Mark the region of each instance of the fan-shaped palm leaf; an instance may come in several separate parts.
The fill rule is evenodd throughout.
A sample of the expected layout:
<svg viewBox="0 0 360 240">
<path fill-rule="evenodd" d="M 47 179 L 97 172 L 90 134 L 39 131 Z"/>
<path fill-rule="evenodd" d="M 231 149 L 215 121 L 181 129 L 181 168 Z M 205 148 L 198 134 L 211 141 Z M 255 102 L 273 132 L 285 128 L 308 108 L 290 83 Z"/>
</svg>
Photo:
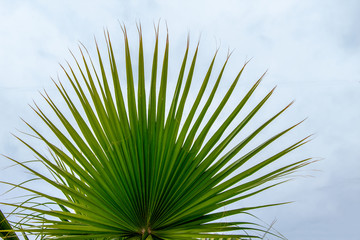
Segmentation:
<svg viewBox="0 0 360 240">
<path fill-rule="evenodd" d="M 71 65 L 63 68 L 76 95 L 76 100 L 61 83 L 55 83 L 73 117 L 75 124 L 59 109 L 57 104 L 45 93 L 44 98 L 60 121 L 61 127 L 49 119 L 47 114 L 35 105 L 34 110 L 60 142 L 62 146 L 55 145 L 44 135 L 28 124 L 36 136 L 47 145 L 51 153 L 51 157 L 46 156 L 28 143 L 20 139 L 26 146 L 30 148 L 52 173 L 55 178 L 50 178 L 34 170 L 25 164 L 13 160 L 43 180 L 62 192 L 65 197 L 46 194 L 23 186 L 17 186 L 58 205 L 50 210 L 28 204 L 12 205 L 31 212 L 25 214 L 28 220 L 22 225 L 26 231 L 34 234 L 39 233 L 50 238 L 62 239 L 225 239 L 258 238 L 256 232 L 266 231 L 257 224 L 241 220 L 234 222 L 223 222 L 223 218 L 238 214 L 246 214 L 251 210 L 277 205 L 273 204 L 222 210 L 226 206 L 257 194 L 279 184 L 283 180 L 272 182 L 310 163 L 309 159 L 289 163 L 274 170 L 269 165 L 306 142 L 306 138 L 289 145 L 279 152 L 241 171 L 237 170 L 279 138 L 294 128 L 297 124 L 280 132 L 245 154 L 240 151 L 292 104 L 287 105 L 242 140 L 234 145 L 233 140 L 258 112 L 273 93 L 274 89 L 264 96 L 227 136 L 222 135 L 238 115 L 261 82 L 262 77 L 252 86 L 214 133 L 209 130 L 214 126 L 235 88 L 246 65 L 239 72 L 219 104 L 215 105 L 213 101 L 228 61 L 226 58 L 219 73 L 213 73 L 216 52 L 213 58 L 194 101 L 186 116 L 184 112 L 194 74 L 198 48 L 189 61 L 189 41 L 186 48 L 175 89 L 168 110 L 166 108 L 169 53 L 169 41 L 167 36 L 162 64 L 159 64 L 157 30 L 153 58 L 149 93 L 147 99 L 142 34 L 139 28 L 138 74 L 133 71 L 126 29 L 123 28 L 125 39 L 125 59 L 126 79 L 120 77 L 110 37 L 106 34 L 107 50 L 106 61 L 97 46 L 97 65 L 91 59 L 84 48 L 80 48 L 82 59 L 76 62 L 79 75 Z M 216 80 L 211 88 L 209 83 L 213 74 Z M 126 80 L 126 92 L 119 84 Z M 105 70 L 108 62 L 110 66 L 110 74 Z M 230 150 L 223 152 L 228 146 L 233 146 Z M 210 94 L 206 96 L 206 88 Z"/>
</svg>

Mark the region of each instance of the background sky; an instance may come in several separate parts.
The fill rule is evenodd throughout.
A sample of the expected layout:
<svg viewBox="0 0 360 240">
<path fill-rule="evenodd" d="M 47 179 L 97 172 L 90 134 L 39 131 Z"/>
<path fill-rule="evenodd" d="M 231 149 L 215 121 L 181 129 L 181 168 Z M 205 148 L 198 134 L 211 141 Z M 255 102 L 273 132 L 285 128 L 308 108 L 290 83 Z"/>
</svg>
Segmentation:
<svg viewBox="0 0 360 240">
<path fill-rule="evenodd" d="M 20 116 L 41 129 L 42 125 L 27 105 L 33 101 L 41 102 L 39 91 L 46 89 L 49 93 L 56 92 L 49 77 L 63 77 L 58 63 L 65 63 L 65 59 L 71 59 L 68 49 L 75 51 L 80 40 L 93 53 L 94 36 L 103 44 L 103 29 L 108 28 L 115 44 L 122 45 L 119 21 L 125 23 L 132 39 L 136 42 L 136 22 L 141 21 L 144 30 L 145 48 L 149 57 L 154 44 L 153 23 L 161 19 L 161 32 L 164 37 L 167 22 L 169 30 L 171 48 L 170 57 L 170 73 L 176 74 L 184 49 L 187 36 L 190 32 L 192 51 L 201 35 L 200 54 L 197 76 L 201 76 L 216 48 L 221 45 L 218 64 L 225 59 L 228 49 L 234 50 L 229 67 L 228 81 L 224 80 L 224 91 L 234 75 L 246 60 L 252 59 L 240 83 L 239 91 L 247 87 L 268 70 L 265 80 L 259 91 L 260 96 L 277 84 L 276 94 L 265 109 L 264 116 L 273 113 L 292 100 L 296 100 L 295 104 L 277 124 L 273 125 L 274 132 L 304 118 L 309 117 L 288 139 L 293 140 L 315 132 L 314 140 L 291 157 L 298 160 L 309 156 L 321 160 L 299 173 L 302 177 L 254 199 L 254 203 L 277 201 L 296 201 L 292 204 L 256 212 L 257 216 L 269 224 L 276 219 L 275 228 L 291 240 L 318 240 L 341 239 L 354 240 L 359 239 L 360 189 L 360 93 L 360 2 L 356 0 L 304 0 L 300 1 L 282 0 L 267 1 L 263 0 L 244 1 L 240 0 L 176 0 L 128 1 L 118 0 L 56 1 L 36 0 L 32 1 L 0 0 L 0 153 L 22 160 L 30 160 L 33 156 L 9 134 L 27 129 Z M 28 178 L 22 169 L 4 167 L 12 164 L 4 158 L 0 158 L 0 180 L 22 181 Z M 0 201 L 5 201 L 8 195 L 0 195 Z M 6 190 L 0 185 L 0 193 Z"/>
</svg>

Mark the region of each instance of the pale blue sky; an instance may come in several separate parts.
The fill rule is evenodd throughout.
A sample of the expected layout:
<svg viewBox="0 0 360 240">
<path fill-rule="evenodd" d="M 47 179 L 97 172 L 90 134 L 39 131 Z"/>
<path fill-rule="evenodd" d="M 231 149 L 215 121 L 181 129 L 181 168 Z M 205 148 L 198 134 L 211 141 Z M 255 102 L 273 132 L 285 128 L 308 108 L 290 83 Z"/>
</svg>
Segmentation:
<svg viewBox="0 0 360 240">
<path fill-rule="evenodd" d="M 235 49 L 231 60 L 229 77 L 241 67 L 245 60 L 252 58 L 241 86 L 248 86 L 265 71 L 269 70 L 261 91 L 269 90 L 274 85 L 278 86 L 275 96 L 269 104 L 269 112 L 295 99 L 296 103 L 279 123 L 285 125 L 310 117 L 294 134 L 296 138 L 315 132 L 315 139 L 292 157 L 310 156 L 324 159 L 298 174 L 314 176 L 301 178 L 253 200 L 254 202 L 295 200 L 293 204 L 256 213 L 259 217 L 270 224 L 276 217 L 275 228 L 291 240 L 320 240 L 341 239 L 354 240 L 359 239 L 360 189 L 360 79 L 360 2 L 356 0 L 303 1 L 279 0 L 270 1 L 264 0 L 243 1 L 235 0 L 216 1 L 212 0 L 179 0 L 125 1 L 121 0 L 95 1 L 48 1 L 44 0 L 22 1 L 0 0 L 0 107 L 2 111 L 0 118 L 0 153 L 22 160 L 32 159 L 28 151 L 8 133 L 26 129 L 19 116 L 40 126 L 27 104 L 40 99 L 38 92 L 44 88 L 54 93 L 50 77 L 56 77 L 61 71 L 58 63 L 71 58 L 67 48 L 76 51 L 78 40 L 93 50 L 93 36 L 102 42 L 103 28 L 108 28 L 115 41 L 119 40 L 121 32 L 118 21 L 125 22 L 134 41 L 137 21 L 142 21 L 145 43 L 151 52 L 153 40 L 153 23 L 161 19 L 162 30 L 165 31 L 164 20 L 168 25 L 172 50 L 170 56 L 175 73 L 184 48 L 188 31 L 191 35 L 193 48 L 201 34 L 200 59 L 199 69 L 206 65 L 210 55 L 221 45 L 220 58 L 224 59 L 228 48 Z M 2 170 L 11 163 L 2 158 L 0 162 L 0 180 L 20 180 L 28 178 L 20 169 Z M 0 201 L 8 197 L 0 195 Z M 276 124 L 275 131 L 280 128 Z"/>
</svg>

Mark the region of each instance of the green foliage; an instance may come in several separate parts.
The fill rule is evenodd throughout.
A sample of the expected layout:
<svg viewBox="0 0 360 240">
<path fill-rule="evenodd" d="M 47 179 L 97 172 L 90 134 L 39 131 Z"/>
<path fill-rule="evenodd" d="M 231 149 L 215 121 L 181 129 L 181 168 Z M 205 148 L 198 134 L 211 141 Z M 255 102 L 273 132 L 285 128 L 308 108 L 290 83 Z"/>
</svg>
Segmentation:
<svg viewBox="0 0 360 240">
<path fill-rule="evenodd" d="M 235 127 L 227 136 L 223 134 L 239 114 L 261 82 L 262 77 L 247 91 L 223 123 L 212 134 L 210 130 L 214 126 L 238 83 L 246 64 L 239 72 L 219 104 L 214 103 L 214 97 L 219 87 L 228 59 L 223 64 L 220 72 L 215 74 L 213 70 L 217 53 L 215 53 L 189 112 L 184 114 L 185 104 L 188 100 L 198 54 L 198 46 L 192 57 L 189 57 L 189 41 L 186 47 L 176 86 L 168 110 L 166 108 L 169 54 L 169 40 L 167 36 L 162 64 L 159 64 L 157 29 L 152 65 L 149 93 L 147 99 L 142 35 L 139 27 L 139 45 L 137 63 L 138 71 L 133 71 L 126 29 L 123 27 L 125 43 L 125 58 L 126 80 L 120 77 L 110 37 L 106 34 L 107 56 L 102 55 L 97 45 L 97 65 L 92 61 L 85 48 L 80 48 L 82 59 L 76 61 L 78 71 L 69 65 L 63 68 L 76 95 L 75 97 L 59 82 L 55 84 L 72 115 L 72 120 L 65 116 L 53 99 L 45 93 L 44 98 L 60 121 L 62 126 L 56 125 L 45 112 L 35 105 L 34 110 L 60 142 L 61 146 L 56 145 L 28 123 L 35 136 L 46 144 L 52 154 L 49 158 L 35 147 L 20 139 L 52 173 L 54 178 L 47 177 L 23 163 L 13 160 L 36 176 L 62 192 L 63 196 L 50 195 L 21 185 L 9 184 L 26 190 L 58 206 L 47 210 L 41 205 L 21 204 L 6 204 L 25 210 L 26 223 L 22 225 L 27 233 L 42 235 L 52 239 L 209 239 L 243 239 L 258 238 L 268 231 L 256 223 L 240 220 L 251 210 L 278 205 L 274 204 L 236 208 L 224 210 L 226 206 L 256 195 L 283 182 L 281 178 L 310 163 L 310 159 L 290 162 L 275 170 L 271 165 L 285 155 L 307 142 L 307 138 L 297 141 L 275 154 L 244 169 L 240 169 L 275 141 L 298 125 L 285 129 L 246 153 L 240 151 L 292 104 L 286 106 L 239 142 L 232 141 L 262 108 L 265 103 L 273 93 L 274 89 L 264 96 Z M 224 221 L 225 217 L 236 215 L 239 221 Z M 214 74 L 215 84 L 211 88 L 210 79 Z M 121 86 L 126 82 L 126 92 Z M 232 145 L 229 151 L 223 151 Z M 210 94 L 206 96 L 206 88 Z M 107 63 L 110 67 L 108 74 Z"/>
<path fill-rule="evenodd" d="M 10 224 L 0 209 L 0 237 L 7 240 L 18 240 L 16 233 L 14 233 L 12 228 Z"/>
</svg>

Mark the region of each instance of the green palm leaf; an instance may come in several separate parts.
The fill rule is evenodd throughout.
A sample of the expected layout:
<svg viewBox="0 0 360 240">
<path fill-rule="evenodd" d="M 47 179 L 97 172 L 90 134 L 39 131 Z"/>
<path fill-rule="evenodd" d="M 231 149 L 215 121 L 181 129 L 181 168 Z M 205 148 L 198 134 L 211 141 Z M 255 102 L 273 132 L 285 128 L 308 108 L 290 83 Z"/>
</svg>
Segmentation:
<svg viewBox="0 0 360 240">
<path fill-rule="evenodd" d="M 1 210 L 0 211 L 0 237 L 7 240 L 17 240 L 19 239 L 16 234 L 13 230 L 12 226 L 10 224 Z"/>
<path fill-rule="evenodd" d="M 286 106 L 238 143 L 233 141 L 263 107 L 273 93 L 274 89 L 264 96 L 240 122 L 236 119 L 261 82 L 263 76 L 252 86 L 221 125 L 211 134 L 213 128 L 239 81 L 246 64 L 241 69 L 219 104 L 213 102 L 229 58 L 225 60 L 219 73 L 212 72 L 218 52 L 216 51 L 188 114 L 184 114 L 197 63 L 198 47 L 191 58 L 189 51 L 189 40 L 186 47 L 176 86 L 172 97 L 167 96 L 168 67 L 169 63 L 169 39 L 167 35 L 161 66 L 158 51 L 158 28 L 156 34 L 148 100 L 146 96 L 146 85 L 142 34 L 139 26 L 138 70 L 134 72 L 126 30 L 123 26 L 125 45 L 125 63 L 126 79 L 121 79 L 109 34 L 106 34 L 107 56 L 102 55 L 97 45 L 97 65 L 93 62 L 85 47 L 80 48 L 81 58 L 76 61 L 76 69 L 69 65 L 63 68 L 75 94 L 75 97 L 59 82 L 55 84 L 73 118 L 69 119 L 46 92 L 42 95 L 61 123 L 56 125 L 36 104 L 34 110 L 60 142 L 61 146 L 52 143 L 49 138 L 28 124 L 36 137 L 46 144 L 52 156 L 47 156 L 25 141 L 20 139 L 52 173 L 53 178 L 44 175 L 23 163 L 12 160 L 63 193 L 63 196 L 49 195 L 24 186 L 7 183 L 30 192 L 56 205 L 49 210 L 38 205 L 24 204 L 6 204 L 21 209 L 28 220 L 23 226 L 26 232 L 41 235 L 53 239 L 240 239 L 258 238 L 268 230 L 253 222 L 241 221 L 241 214 L 248 215 L 251 210 L 280 205 L 274 204 L 238 208 L 224 209 L 228 205 L 253 196 L 284 182 L 281 178 L 310 163 L 310 159 L 291 162 L 277 169 L 271 168 L 271 164 L 308 141 L 308 137 L 295 142 L 277 153 L 241 171 L 240 167 L 252 160 L 275 141 L 298 125 L 283 130 L 247 153 L 242 151 L 250 142 L 292 104 Z M 224 221 L 225 217 L 239 215 L 240 222 Z M 234 121 L 238 122 L 234 129 L 227 129 Z M 166 111 L 166 99 L 172 99 Z M 216 80 L 213 86 L 209 87 L 212 77 Z M 225 130 L 231 131 L 224 137 Z M 126 83 L 126 90 L 120 86 Z M 210 92 L 206 97 L 205 90 Z"/>
</svg>

